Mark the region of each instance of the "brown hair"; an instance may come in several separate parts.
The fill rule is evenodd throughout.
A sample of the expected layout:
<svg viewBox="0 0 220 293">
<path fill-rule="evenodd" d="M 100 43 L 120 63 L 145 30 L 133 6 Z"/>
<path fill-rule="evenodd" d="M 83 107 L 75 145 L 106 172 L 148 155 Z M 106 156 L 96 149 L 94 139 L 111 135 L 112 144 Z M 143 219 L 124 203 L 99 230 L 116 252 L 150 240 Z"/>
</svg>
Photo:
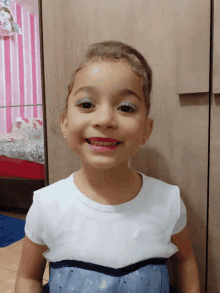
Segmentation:
<svg viewBox="0 0 220 293">
<path fill-rule="evenodd" d="M 152 71 L 149 65 L 145 59 L 137 50 L 130 46 L 122 42 L 118 41 L 104 41 L 106 42 L 101 42 L 93 44 L 90 46 L 87 52 L 85 62 L 81 63 L 79 67 L 75 70 L 71 77 L 71 81 L 68 87 L 68 94 L 66 100 L 66 104 L 60 117 L 60 123 L 67 113 L 68 107 L 68 99 L 71 92 L 73 88 L 75 79 L 77 73 L 87 65 L 94 62 L 99 61 L 106 61 L 117 62 L 121 61 L 126 63 L 130 65 L 131 69 L 137 77 L 142 77 L 142 83 L 145 103 L 146 109 L 146 117 L 148 117 L 151 105 L 150 100 L 150 96 L 152 85 Z"/>
</svg>

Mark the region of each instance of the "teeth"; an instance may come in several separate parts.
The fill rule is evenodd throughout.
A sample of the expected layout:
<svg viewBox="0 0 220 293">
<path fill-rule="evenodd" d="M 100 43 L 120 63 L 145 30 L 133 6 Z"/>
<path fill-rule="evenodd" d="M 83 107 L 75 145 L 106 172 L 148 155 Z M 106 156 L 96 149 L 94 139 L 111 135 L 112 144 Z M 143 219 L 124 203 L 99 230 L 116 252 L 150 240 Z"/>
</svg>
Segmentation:
<svg viewBox="0 0 220 293">
<path fill-rule="evenodd" d="M 112 146 L 117 144 L 117 142 L 109 142 L 111 143 L 105 142 L 91 141 L 89 140 L 92 145 L 107 146 Z"/>
</svg>

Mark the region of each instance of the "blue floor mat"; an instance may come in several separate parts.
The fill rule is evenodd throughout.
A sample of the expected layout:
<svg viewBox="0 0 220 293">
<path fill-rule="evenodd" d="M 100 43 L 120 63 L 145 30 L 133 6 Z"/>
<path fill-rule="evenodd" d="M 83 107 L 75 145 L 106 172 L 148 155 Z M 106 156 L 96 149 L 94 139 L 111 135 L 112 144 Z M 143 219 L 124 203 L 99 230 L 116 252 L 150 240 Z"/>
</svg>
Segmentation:
<svg viewBox="0 0 220 293">
<path fill-rule="evenodd" d="M 25 225 L 25 220 L 22 220 L 7 216 L 1 215 L 0 216 L 0 247 L 6 247 L 12 244 L 13 243 L 18 241 L 25 237 L 24 227 Z"/>
</svg>

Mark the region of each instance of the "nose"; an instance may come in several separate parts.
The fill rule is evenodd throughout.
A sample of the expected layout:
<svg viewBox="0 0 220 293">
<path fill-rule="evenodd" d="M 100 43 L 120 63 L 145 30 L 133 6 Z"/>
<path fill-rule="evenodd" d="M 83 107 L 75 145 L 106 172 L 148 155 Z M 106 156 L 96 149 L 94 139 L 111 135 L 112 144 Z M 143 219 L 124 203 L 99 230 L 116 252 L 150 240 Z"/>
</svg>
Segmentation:
<svg viewBox="0 0 220 293">
<path fill-rule="evenodd" d="M 116 110 L 110 105 L 106 103 L 106 104 L 103 105 L 98 109 L 94 112 L 94 116 L 93 121 L 94 126 L 106 127 L 111 126 L 115 126 L 116 124 Z"/>
</svg>

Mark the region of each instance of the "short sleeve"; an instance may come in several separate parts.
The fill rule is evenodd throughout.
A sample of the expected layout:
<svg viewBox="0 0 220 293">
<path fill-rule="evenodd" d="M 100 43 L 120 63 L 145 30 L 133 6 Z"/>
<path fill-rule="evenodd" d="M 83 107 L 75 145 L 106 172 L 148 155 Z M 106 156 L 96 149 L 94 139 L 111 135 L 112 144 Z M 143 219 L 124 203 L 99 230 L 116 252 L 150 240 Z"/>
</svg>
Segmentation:
<svg viewBox="0 0 220 293">
<path fill-rule="evenodd" d="M 34 193 L 33 200 L 33 202 L 27 214 L 26 218 L 25 229 L 25 233 L 28 238 L 33 242 L 40 245 L 45 245 L 45 243 L 42 237 L 42 235 L 44 231 L 43 217 L 42 210 L 43 212 L 42 206 L 40 203 L 40 194 L 38 193 Z"/>
<path fill-rule="evenodd" d="M 184 229 L 187 223 L 187 211 L 184 203 L 181 198 L 180 196 L 180 216 L 173 230 L 173 231 L 172 235 L 178 234 L 180 232 Z"/>
</svg>

